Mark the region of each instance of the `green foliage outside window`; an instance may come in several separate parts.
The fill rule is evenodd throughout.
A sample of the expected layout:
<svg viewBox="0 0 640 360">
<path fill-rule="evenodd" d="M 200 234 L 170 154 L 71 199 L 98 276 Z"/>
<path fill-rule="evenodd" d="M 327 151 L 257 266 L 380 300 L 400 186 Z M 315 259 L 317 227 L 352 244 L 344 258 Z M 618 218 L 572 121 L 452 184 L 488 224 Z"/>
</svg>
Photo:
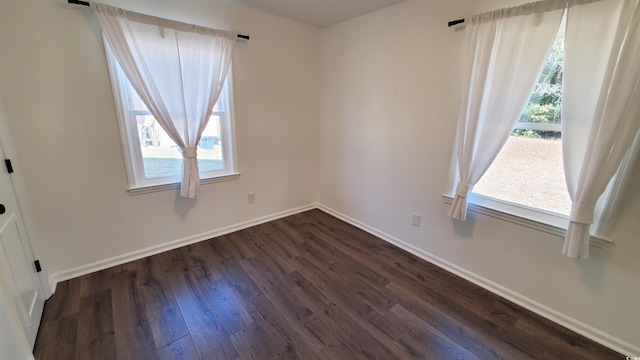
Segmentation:
<svg viewBox="0 0 640 360">
<path fill-rule="evenodd" d="M 564 59 L 564 35 L 558 35 L 555 40 L 540 78 L 524 111 L 519 121 L 525 123 L 556 124 L 561 124 L 561 118 L 562 82 Z M 525 129 L 527 130 L 514 130 L 513 134 L 518 136 L 531 137 L 555 138 L 560 137 L 560 133 L 555 131 L 544 131 Z"/>
</svg>

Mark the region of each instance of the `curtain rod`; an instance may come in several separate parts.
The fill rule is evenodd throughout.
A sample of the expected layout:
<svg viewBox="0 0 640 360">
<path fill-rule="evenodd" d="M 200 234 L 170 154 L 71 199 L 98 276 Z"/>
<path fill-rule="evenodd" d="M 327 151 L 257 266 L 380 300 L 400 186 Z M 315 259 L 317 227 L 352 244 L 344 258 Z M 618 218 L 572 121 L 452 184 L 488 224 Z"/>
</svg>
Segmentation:
<svg viewBox="0 0 640 360">
<path fill-rule="evenodd" d="M 465 19 L 456 19 L 458 20 L 449 21 L 448 24 L 449 27 L 462 23 L 466 22 L 465 21 Z M 70 2 L 73 0 L 69 0 Z"/>
<path fill-rule="evenodd" d="M 90 3 L 86 1 L 76 0 L 68 0 L 69 5 L 70 4 L 74 4 L 86 6 L 90 6 Z M 243 39 L 248 40 L 251 38 L 249 37 L 251 36 L 247 35 L 238 34 L 237 37 Z"/>
</svg>

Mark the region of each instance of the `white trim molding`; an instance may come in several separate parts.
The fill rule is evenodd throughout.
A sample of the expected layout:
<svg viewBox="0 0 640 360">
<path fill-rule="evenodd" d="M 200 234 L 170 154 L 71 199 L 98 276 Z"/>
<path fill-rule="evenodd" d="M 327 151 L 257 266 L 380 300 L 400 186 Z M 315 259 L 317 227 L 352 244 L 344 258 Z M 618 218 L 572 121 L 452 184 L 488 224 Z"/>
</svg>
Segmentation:
<svg viewBox="0 0 640 360">
<path fill-rule="evenodd" d="M 278 219 L 317 208 L 317 205 L 313 203 L 295 208 L 227 226 L 165 243 L 98 261 L 49 275 L 49 285 L 51 289 L 51 293 L 55 293 L 55 290 L 58 283 L 115 266 L 120 265 L 171 250 L 210 239 Z"/>
<path fill-rule="evenodd" d="M 570 317 L 481 276 L 403 241 L 340 212 L 318 203 L 318 209 L 361 229 L 426 261 L 456 275 L 543 317 L 568 329 L 573 331 L 622 354 L 640 354 L 640 347 L 633 345 Z"/>
<path fill-rule="evenodd" d="M 176 190 L 180 189 L 181 184 L 178 182 L 168 184 L 134 187 L 127 189 L 130 195 L 137 195 L 170 190 Z M 203 185 L 214 183 L 236 180 L 240 177 L 240 173 L 235 173 L 216 177 L 204 178 L 200 179 L 200 184 Z"/>
<path fill-rule="evenodd" d="M 537 230 L 563 238 L 566 236 L 566 229 L 557 225 L 549 224 L 534 220 L 488 207 L 468 202 L 468 210 L 480 214 L 492 217 L 536 230 Z M 615 243 L 611 240 L 606 238 L 596 236 L 592 234 L 591 237 L 590 246 L 601 249 L 607 246 L 611 246 Z M 442 194 L 443 202 L 448 205 L 451 205 L 453 199 L 451 195 Z"/>
</svg>

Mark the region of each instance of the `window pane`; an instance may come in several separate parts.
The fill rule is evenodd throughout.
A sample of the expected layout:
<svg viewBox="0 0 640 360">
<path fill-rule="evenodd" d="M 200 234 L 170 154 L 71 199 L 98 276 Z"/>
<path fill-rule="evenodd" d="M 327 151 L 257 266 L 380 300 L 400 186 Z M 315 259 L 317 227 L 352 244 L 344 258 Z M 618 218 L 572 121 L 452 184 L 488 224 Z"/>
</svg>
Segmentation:
<svg viewBox="0 0 640 360">
<path fill-rule="evenodd" d="M 198 150 L 198 164 L 200 172 L 212 171 L 219 170 L 224 168 L 224 163 L 222 153 L 222 141 L 220 127 L 220 116 L 215 115 L 211 116 L 210 120 L 201 137 Z"/>
<path fill-rule="evenodd" d="M 556 37 L 553 45 L 547 59 L 541 75 L 537 83 L 526 107 L 514 130 L 514 134 L 524 134 L 530 137 L 537 135 L 544 137 L 553 136 L 546 131 L 527 129 L 518 124 L 526 123 L 545 124 L 561 124 L 561 116 L 562 83 L 564 59 L 564 34 L 560 33 Z"/>
<path fill-rule="evenodd" d="M 182 169 L 182 155 L 179 148 L 159 125 L 152 115 L 139 115 L 137 118 L 139 133 L 141 151 L 144 165 L 145 178 L 154 178 L 181 175 Z"/>
<path fill-rule="evenodd" d="M 144 165 L 145 178 L 153 178 L 173 176 L 180 176 L 182 172 L 182 152 L 178 146 L 159 125 L 152 115 L 137 115 L 137 120 L 141 151 Z M 204 131 L 198 146 L 198 164 L 200 173 L 224 169 L 224 164 L 222 154 L 222 141 L 220 135 L 220 116 L 212 116 Z"/>
<path fill-rule="evenodd" d="M 561 137 L 561 112 L 563 65 L 564 61 L 564 34 L 559 32 L 549 54 L 542 73 L 528 103 L 511 136 L 487 172 L 474 187 L 473 192 L 479 194 L 506 201 L 568 216 L 570 209 L 570 201 L 564 178 Z"/>
<path fill-rule="evenodd" d="M 125 75 L 111 51 L 107 51 L 109 68 L 115 93 L 120 95 L 121 106 L 118 115 L 121 131 L 127 135 L 122 137 L 123 149 L 129 158 L 125 160 L 129 185 L 131 189 L 155 186 L 179 182 L 182 174 L 183 160 L 181 149 L 168 135 L 150 113 L 148 109 Z M 207 179 L 235 175 L 233 156 L 231 107 L 229 89 L 232 80 L 228 76 L 223 87 L 219 98 L 213 109 L 209 122 L 204 130 L 197 148 L 199 170 L 201 179 Z"/>
<path fill-rule="evenodd" d="M 487 172 L 474 187 L 473 192 L 479 194 L 568 216 L 570 209 L 570 201 L 565 182 L 562 158 L 561 138 L 531 138 L 516 136 L 511 136 L 502 150 Z"/>
</svg>

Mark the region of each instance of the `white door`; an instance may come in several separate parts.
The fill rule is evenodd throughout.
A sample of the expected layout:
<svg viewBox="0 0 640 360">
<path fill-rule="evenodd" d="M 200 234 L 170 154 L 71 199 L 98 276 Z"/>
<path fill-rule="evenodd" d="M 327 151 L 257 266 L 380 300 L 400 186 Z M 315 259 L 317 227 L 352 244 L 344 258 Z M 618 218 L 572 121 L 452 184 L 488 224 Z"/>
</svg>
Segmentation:
<svg viewBox="0 0 640 360">
<path fill-rule="evenodd" d="M 5 289 L 7 288 L 2 280 L 4 280 L 0 275 L 0 359 L 33 360 L 32 350 L 29 346 L 27 338 L 23 332 L 21 323 L 13 301 Z M 0 252 L 3 250 L 0 246 Z"/>
<path fill-rule="evenodd" d="M 13 327 L 13 331 L 23 331 L 30 347 L 33 348 L 39 325 L 45 300 L 45 296 L 39 276 L 37 275 L 31 248 L 14 191 L 11 177 L 4 163 L 5 156 L 0 142 L 0 275 L 3 295 L 12 299 L 13 304 L 5 304 L 5 306 L 14 305 L 21 324 L 21 329 Z M 7 329 L 3 326 L 3 331 Z"/>
</svg>

